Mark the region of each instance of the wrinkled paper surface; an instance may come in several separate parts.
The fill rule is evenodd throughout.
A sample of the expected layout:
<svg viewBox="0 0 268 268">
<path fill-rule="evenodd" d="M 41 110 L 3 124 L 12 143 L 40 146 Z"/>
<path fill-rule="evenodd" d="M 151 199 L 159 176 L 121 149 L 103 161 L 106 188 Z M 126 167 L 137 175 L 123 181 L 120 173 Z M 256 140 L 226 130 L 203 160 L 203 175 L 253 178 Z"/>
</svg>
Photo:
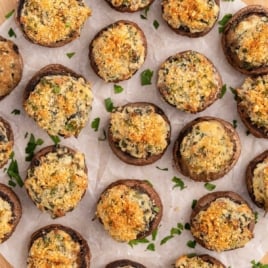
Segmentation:
<svg viewBox="0 0 268 268">
<path fill-rule="evenodd" d="M 25 113 L 22 107 L 23 90 L 32 75 L 47 64 L 60 63 L 83 75 L 92 83 L 94 96 L 93 108 L 87 125 L 82 131 L 78 138 L 62 139 L 61 143 L 85 153 L 88 170 L 89 185 L 87 193 L 74 211 L 61 218 L 52 220 L 47 213 L 41 213 L 33 204 L 27 195 L 25 189 L 17 187 L 14 189 L 22 202 L 23 210 L 22 218 L 13 235 L 0 246 L 0 251 L 15 268 L 26 267 L 27 250 L 31 234 L 36 230 L 48 224 L 59 223 L 70 227 L 80 232 L 89 244 L 92 256 L 91 267 L 98 268 L 103 267 L 109 262 L 122 258 L 126 258 L 141 262 L 148 267 L 172 267 L 177 257 L 185 253 L 210 254 L 223 262 L 228 267 L 251 267 L 250 260 L 260 260 L 268 248 L 267 230 L 268 226 L 262 210 L 257 208 L 251 201 L 247 192 L 245 182 L 245 169 L 249 161 L 268 147 L 267 141 L 246 134 L 246 130 L 237 113 L 233 94 L 229 91 L 229 86 L 236 88 L 242 83 L 245 77 L 233 69 L 227 62 L 222 51 L 217 24 L 206 37 L 192 39 L 175 34 L 162 19 L 160 1 L 156 0 L 149 10 L 147 20 L 140 19 L 140 12 L 134 14 L 122 13 L 112 10 L 104 0 L 86 1 L 92 9 L 93 13 L 86 23 L 79 39 L 60 48 L 45 48 L 29 43 L 22 35 L 12 16 L 0 28 L 0 35 L 13 40 L 18 45 L 24 61 L 23 79 L 14 91 L 0 103 L 0 114 L 11 123 L 15 138 L 15 157 L 18 161 L 21 177 L 25 178 L 29 163 L 25 161 L 25 150 L 29 137 L 25 139 L 25 133 L 33 133 L 36 138 L 43 138 L 44 144 L 36 149 L 53 144 L 51 138 L 34 123 Z M 170 233 L 170 229 L 180 223 L 189 222 L 192 200 L 198 199 L 209 192 L 202 182 L 198 183 L 184 177 L 174 169 L 172 161 L 172 148 L 179 131 L 187 122 L 204 115 L 216 116 L 231 122 L 237 120 L 237 130 L 241 139 L 242 147 L 241 155 L 235 167 L 224 177 L 214 182 L 217 190 L 231 190 L 241 194 L 260 215 L 254 232 L 255 236 L 244 248 L 221 253 L 211 252 L 198 245 L 193 250 L 186 245 L 189 240 L 193 240 L 191 233 L 185 230 L 162 246 L 159 242 Z M 132 248 L 126 243 L 120 243 L 111 239 L 97 220 L 93 221 L 96 203 L 102 190 L 113 181 L 125 178 L 145 180 L 151 181 L 163 201 L 164 209 L 163 216 L 155 242 L 148 238 L 155 246 L 155 251 L 146 250 L 147 244 L 140 244 Z M 171 144 L 163 157 L 155 163 L 144 167 L 131 166 L 122 162 L 112 153 L 107 141 L 99 141 L 98 137 L 103 136 L 103 129 L 106 129 L 109 115 L 104 106 L 104 99 L 109 97 L 113 100 L 115 106 L 137 101 L 147 101 L 152 102 L 164 110 L 172 124 Z M 195 50 L 204 54 L 216 65 L 228 89 L 224 97 L 199 114 L 191 115 L 178 111 L 164 102 L 156 89 L 156 75 L 158 67 L 167 57 L 188 49 Z M 123 93 L 115 94 L 113 90 L 113 83 L 106 83 L 96 76 L 89 64 L 88 55 L 88 46 L 95 34 L 101 29 L 119 19 L 127 19 L 135 22 L 144 30 L 148 43 L 148 53 L 146 61 L 142 67 L 130 80 L 119 83 L 124 89 Z M 233 13 L 246 5 L 238 0 L 232 2 L 221 2 L 220 20 L 225 13 Z M 141 86 L 139 73 L 148 68 L 154 71 L 152 85 Z M 182 178 L 187 187 L 182 191 L 178 188 L 174 188 L 171 179 L 175 176 Z M 95 132 L 90 126 L 95 117 L 101 117 L 99 131 Z M 3 169 L 0 172 L 0 182 L 7 184 L 8 178 Z M 12 27 L 18 38 L 10 38 L 7 31 Z M 157 30 L 152 26 L 155 19 L 161 24 Z M 21 111 L 20 115 L 10 114 L 15 108 Z M 75 52 L 74 56 L 70 59 L 65 54 Z M 159 170 L 167 167 L 167 171 Z"/>
</svg>

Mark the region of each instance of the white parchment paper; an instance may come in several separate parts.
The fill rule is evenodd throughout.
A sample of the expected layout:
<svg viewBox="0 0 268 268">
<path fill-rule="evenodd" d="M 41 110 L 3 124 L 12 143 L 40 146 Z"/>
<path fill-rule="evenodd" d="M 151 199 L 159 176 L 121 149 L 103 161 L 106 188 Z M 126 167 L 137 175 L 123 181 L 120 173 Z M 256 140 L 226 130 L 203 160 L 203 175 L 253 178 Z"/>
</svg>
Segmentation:
<svg viewBox="0 0 268 268">
<path fill-rule="evenodd" d="M 18 45 L 24 61 L 24 68 L 23 79 L 14 91 L 0 103 L 0 115 L 7 119 L 11 124 L 15 135 L 15 157 L 18 162 L 21 175 L 24 179 L 29 162 L 25 162 L 25 149 L 28 139 L 24 137 L 26 132 L 34 134 L 36 138 L 43 138 L 44 144 L 38 150 L 45 146 L 52 145 L 52 140 L 25 113 L 22 107 L 22 98 L 24 87 L 33 74 L 47 64 L 56 63 L 62 64 L 85 76 L 93 85 L 94 100 L 93 107 L 88 124 L 77 139 L 73 138 L 64 139 L 61 143 L 85 153 L 88 168 L 89 186 L 87 193 L 76 209 L 63 218 L 52 220 L 47 213 L 41 213 L 33 204 L 27 195 L 24 188 L 14 188 L 22 203 L 23 209 L 22 218 L 14 234 L 7 241 L 0 245 L 0 251 L 9 261 L 16 268 L 26 267 L 27 249 L 31 234 L 37 229 L 50 223 L 59 223 L 73 228 L 81 233 L 88 242 L 92 255 L 91 267 L 96 268 L 104 267 L 107 263 L 120 258 L 127 258 L 138 261 L 149 267 L 171 267 L 177 257 L 184 253 L 211 254 L 232 268 L 251 267 L 250 260 L 259 260 L 264 255 L 268 248 L 268 241 L 267 237 L 268 225 L 264 213 L 251 202 L 246 189 L 244 176 L 246 166 L 251 159 L 268 148 L 268 141 L 255 138 L 251 135 L 247 136 L 245 128 L 238 116 L 233 94 L 228 90 L 223 99 L 219 100 L 206 110 L 196 115 L 191 115 L 178 111 L 162 101 L 156 88 L 156 73 L 159 66 L 167 57 L 181 51 L 191 49 L 205 54 L 215 64 L 227 86 L 237 87 L 241 84 L 245 77 L 233 69 L 227 62 L 222 51 L 218 29 L 218 25 L 205 37 L 192 39 L 175 34 L 166 24 L 161 17 L 161 8 L 160 1 L 156 0 L 150 9 L 147 20 L 140 19 L 140 12 L 134 14 L 122 13 L 112 10 L 104 0 L 85 0 L 92 9 L 93 13 L 86 23 L 79 39 L 61 48 L 45 48 L 29 43 L 22 35 L 14 20 L 14 16 L 6 21 L 0 28 L 0 35 L 9 39 L 8 30 L 12 27 L 18 37 L 12 39 Z M 204 183 L 198 183 L 182 176 L 172 166 L 172 149 L 174 141 L 182 127 L 188 122 L 199 116 L 208 115 L 222 118 L 230 122 L 237 120 L 237 130 L 241 138 L 242 148 L 241 155 L 234 169 L 224 177 L 214 182 L 217 190 L 232 190 L 243 196 L 259 214 L 259 219 L 255 229 L 255 237 L 244 248 L 222 253 L 211 252 L 197 245 L 195 249 L 190 248 L 186 245 L 188 240 L 194 240 L 190 232 L 186 230 L 163 245 L 160 245 L 160 240 L 169 234 L 170 229 L 180 223 L 188 223 L 191 212 L 192 199 L 198 199 L 209 191 L 204 188 Z M 162 199 L 164 207 L 164 212 L 156 240 L 152 241 L 155 245 L 155 251 L 146 250 L 147 244 L 140 244 L 132 248 L 127 243 L 119 243 L 111 239 L 98 221 L 92 221 L 95 211 L 95 205 L 101 191 L 110 183 L 118 179 L 125 178 L 146 179 L 151 181 Z M 112 154 L 107 141 L 99 141 L 97 137 L 102 136 L 102 130 L 106 128 L 109 116 L 104 105 L 104 99 L 109 97 L 113 100 L 114 106 L 136 101 L 147 101 L 152 102 L 161 107 L 170 119 L 172 126 L 172 137 L 170 146 L 163 157 L 155 163 L 148 166 L 138 167 L 125 164 Z M 95 75 L 90 66 L 88 58 L 88 47 L 91 40 L 98 31 L 107 25 L 121 19 L 126 19 L 134 21 L 144 30 L 148 43 L 148 55 L 145 63 L 139 71 L 130 80 L 119 83 L 125 89 L 121 94 L 115 94 L 113 90 L 113 84 L 107 84 Z M 221 19 L 225 13 L 234 13 L 245 5 L 239 0 L 232 2 L 221 2 Z M 152 69 L 154 73 L 152 86 L 140 86 L 140 72 L 148 68 Z M 179 188 L 174 189 L 171 180 L 175 176 L 182 178 L 187 186 L 182 192 Z M 97 117 L 101 118 L 99 131 L 95 132 L 89 124 Z M 0 172 L 0 181 L 7 184 L 8 178 L 2 168 Z M 153 20 L 158 20 L 160 25 L 158 29 L 153 28 Z M 20 109 L 21 115 L 15 115 L 10 113 L 15 109 Z M 65 53 L 76 52 L 70 60 Z M 161 172 L 157 167 L 169 169 Z"/>
</svg>

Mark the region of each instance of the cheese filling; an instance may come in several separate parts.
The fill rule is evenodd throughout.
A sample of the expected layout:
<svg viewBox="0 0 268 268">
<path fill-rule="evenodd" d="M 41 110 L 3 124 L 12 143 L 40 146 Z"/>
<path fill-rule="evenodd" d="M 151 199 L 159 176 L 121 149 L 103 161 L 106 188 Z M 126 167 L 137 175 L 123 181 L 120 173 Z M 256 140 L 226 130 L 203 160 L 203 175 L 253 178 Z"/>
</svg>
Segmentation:
<svg viewBox="0 0 268 268">
<path fill-rule="evenodd" d="M 201 240 L 205 244 L 208 249 L 220 252 L 221 251 L 243 247 L 249 240 L 253 238 L 253 233 L 249 229 L 249 225 L 255 218 L 251 209 L 245 204 L 239 204 L 228 198 L 218 198 L 210 204 L 208 208 L 198 213 L 193 219 L 191 225 L 191 231 L 193 236 Z"/>
<path fill-rule="evenodd" d="M 180 110 L 192 112 L 194 113 L 205 108 L 206 104 L 211 102 L 219 92 L 219 76 L 215 68 L 205 56 L 197 52 L 192 51 L 188 51 L 182 54 L 178 54 L 170 58 L 162 64 L 158 74 L 158 85 L 165 100 Z"/>
<path fill-rule="evenodd" d="M 79 256 L 81 249 L 79 243 L 73 240 L 71 236 L 67 233 L 61 230 L 51 230 L 51 231 L 36 239 L 31 246 L 28 257 L 27 262 L 27 268 L 45 268 L 49 267 L 66 268 L 79 268 Z"/>
<path fill-rule="evenodd" d="M 14 46 L 11 42 L 7 41 L 0 41 L 0 63 L 1 61 L 0 70 L 0 98 L 5 95 L 9 94 L 14 87 L 20 80 L 22 73 L 22 68 L 21 64 L 22 64 L 20 56 L 14 51 Z"/>
<path fill-rule="evenodd" d="M 103 78 L 107 82 L 118 80 L 125 80 L 130 78 L 143 64 L 146 56 L 146 50 L 145 37 L 139 28 L 130 23 L 124 22 L 116 23 L 106 29 L 98 36 L 94 40 L 92 46 L 92 53 L 93 59 L 97 67 L 99 76 Z"/>
<path fill-rule="evenodd" d="M 241 100 L 240 104 L 244 107 L 251 121 L 259 127 L 263 127 L 267 133 L 268 129 L 268 74 L 263 76 L 259 76 L 254 78 L 248 77 L 240 88 L 237 89 L 238 96 Z"/>
<path fill-rule="evenodd" d="M 22 8 L 20 21 L 23 25 L 23 30 L 29 38 L 33 41 L 43 45 L 48 45 L 70 39 L 75 35 L 79 34 L 82 27 L 87 19 L 91 14 L 91 10 L 85 5 L 84 1 L 79 0 L 67 0 L 63 1 L 55 0 L 25 0 Z"/>
<path fill-rule="evenodd" d="M 0 198 L 0 243 L 2 242 L 6 235 L 10 233 L 11 232 L 13 228 L 12 223 L 13 217 L 12 208 L 10 204 L 6 201 L 4 199 Z"/>
<path fill-rule="evenodd" d="M 40 210 L 49 212 L 53 218 L 63 216 L 67 212 L 71 210 L 76 206 L 83 196 L 88 186 L 88 180 L 85 168 L 85 159 L 83 154 L 79 152 L 68 152 L 66 147 L 59 147 L 56 152 L 51 152 L 45 155 L 40 158 L 40 163 L 28 170 L 27 177 L 25 181 L 25 186 L 31 198 Z"/>
<path fill-rule="evenodd" d="M 177 29 L 181 28 L 185 29 L 191 33 L 202 32 L 213 26 L 216 21 L 218 17 L 219 11 L 219 7 L 214 0 L 162 0 L 163 13 L 163 17 L 168 23 L 172 28 Z"/>
<path fill-rule="evenodd" d="M 224 266 L 220 265 L 213 264 L 207 261 L 205 261 L 201 258 L 198 256 L 191 257 L 183 256 L 176 261 L 175 268 L 224 268 Z"/>
<path fill-rule="evenodd" d="M 256 168 L 254 169 L 253 176 L 254 174 L 253 178 L 252 183 L 253 181 L 253 193 L 255 197 L 256 201 L 264 205 L 266 211 L 268 208 L 268 158 L 265 158 L 261 163 L 257 164 Z"/>
<path fill-rule="evenodd" d="M 240 62 L 240 66 L 244 68 L 249 69 L 257 67 L 268 66 L 268 17 L 263 16 L 251 15 L 244 19 L 240 22 L 234 27 L 232 27 L 228 34 L 229 45 L 232 51 L 238 58 Z"/>
<path fill-rule="evenodd" d="M 8 160 L 12 152 L 13 146 L 13 141 L 10 141 L 7 135 L 8 135 L 7 130 L 4 124 L 0 120 L 0 166 L 4 165 Z"/>
<path fill-rule="evenodd" d="M 147 194 L 135 189 L 129 187 L 125 185 L 117 185 L 107 190 L 102 194 L 97 206 L 96 214 L 100 219 L 104 226 L 104 227 L 115 240 L 122 241 L 129 241 L 137 238 L 138 235 L 149 230 L 150 224 L 156 216 L 158 209 L 150 198 Z"/>
<path fill-rule="evenodd" d="M 117 143 L 119 147 L 122 151 L 127 153 L 136 158 L 145 158 L 152 155 L 156 155 L 160 154 L 164 151 L 168 144 L 167 140 L 170 130 L 170 126 L 161 115 L 155 112 L 154 107 L 149 105 L 142 107 L 134 106 L 119 107 L 116 111 L 111 114 L 111 124 L 110 131 L 111 131 L 113 140 Z"/>
<path fill-rule="evenodd" d="M 109 1 L 113 6 L 122 8 L 126 7 L 130 9 L 131 11 L 135 11 L 144 7 L 148 6 L 150 4 L 151 0 L 109 0 Z"/>
<path fill-rule="evenodd" d="M 208 173 L 216 173 L 220 171 L 225 167 L 232 161 L 235 150 L 235 146 L 230 136 L 222 124 L 216 121 L 211 120 L 197 123 L 192 128 L 191 132 L 184 137 L 181 143 L 180 148 L 180 153 L 187 165 L 189 170 L 190 171 L 195 174 Z"/>
<path fill-rule="evenodd" d="M 35 87 L 24 104 L 24 107 L 27 113 L 36 121 L 38 125 L 49 133 L 49 135 L 76 136 L 80 133 L 81 129 L 85 126 L 88 120 L 89 113 L 92 107 L 93 95 L 91 91 L 91 85 L 82 78 L 76 78 L 65 75 L 56 75 L 54 76 L 44 76 Z"/>
</svg>

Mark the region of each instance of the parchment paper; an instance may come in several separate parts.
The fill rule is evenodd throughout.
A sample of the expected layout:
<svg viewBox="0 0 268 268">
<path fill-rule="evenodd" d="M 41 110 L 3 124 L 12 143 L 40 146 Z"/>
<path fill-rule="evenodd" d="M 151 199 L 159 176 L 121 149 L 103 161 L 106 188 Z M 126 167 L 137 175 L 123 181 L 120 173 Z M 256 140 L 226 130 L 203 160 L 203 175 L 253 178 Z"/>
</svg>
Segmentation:
<svg viewBox="0 0 268 268">
<path fill-rule="evenodd" d="M 51 63 L 60 63 L 85 76 L 93 85 L 94 100 L 93 107 L 88 124 L 83 130 L 78 138 L 62 139 L 61 143 L 85 153 L 88 168 L 89 186 L 87 193 L 76 209 L 63 218 L 52 220 L 47 213 L 41 213 L 33 204 L 27 195 L 24 188 L 15 187 L 14 191 L 18 194 L 23 206 L 23 216 L 14 234 L 7 241 L 0 245 L 0 251 L 15 268 L 26 267 L 27 249 L 31 234 L 37 229 L 47 224 L 58 223 L 71 227 L 80 232 L 88 242 L 92 255 L 91 267 L 96 268 L 104 267 L 107 263 L 120 258 L 127 258 L 138 261 L 149 267 L 171 267 L 177 257 L 185 253 L 210 254 L 219 259 L 228 266 L 245 268 L 251 267 L 250 260 L 260 260 L 268 248 L 267 230 L 268 226 L 263 211 L 259 209 L 251 202 L 246 189 L 244 176 L 246 166 L 251 159 L 268 148 L 267 140 L 255 138 L 251 135 L 247 136 L 245 128 L 238 116 L 233 94 L 228 90 L 224 97 L 215 103 L 205 111 L 195 115 L 191 115 L 178 111 L 161 100 L 155 84 L 156 80 L 156 73 L 159 66 L 167 57 L 181 51 L 191 49 L 201 52 L 211 59 L 221 73 L 224 83 L 228 86 L 236 87 L 240 85 L 245 77 L 233 69 L 227 62 L 222 51 L 218 29 L 218 25 L 205 37 L 192 39 L 175 34 L 166 24 L 161 17 L 161 10 L 160 1 L 156 0 L 148 13 L 148 20 L 140 19 L 140 12 L 133 14 L 123 14 L 112 10 L 104 0 L 86 1 L 92 9 L 93 14 L 86 23 L 79 39 L 61 48 L 46 48 L 37 46 L 25 40 L 14 21 L 14 16 L 6 21 L 0 28 L 0 35 L 9 38 L 8 30 L 12 27 L 18 37 L 12 39 L 18 45 L 24 61 L 24 68 L 23 79 L 14 91 L 0 103 L 0 115 L 7 119 L 11 124 L 15 135 L 15 157 L 18 162 L 21 175 L 24 179 L 29 162 L 25 162 L 25 148 L 29 138 L 25 138 L 25 132 L 34 134 L 36 138 L 43 138 L 44 144 L 36 149 L 52 144 L 52 140 L 25 113 L 22 107 L 22 96 L 25 85 L 35 72 L 44 66 Z M 171 228 L 180 223 L 188 223 L 191 212 L 192 199 L 198 199 L 208 192 L 203 183 L 194 182 L 178 173 L 173 167 L 172 160 L 172 149 L 174 141 L 182 127 L 188 122 L 199 116 L 208 115 L 222 118 L 230 122 L 237 120 L 237 130 L 241 138 L 242 148 L 241 155 L 234 169 L 224 177 L 214 182 L 217 190 L 231 190 L 241 194 L 260 215 L 254 231 L 255 237 L 244 248 L 221 253 L 210 252 L 197 244 L 195 249 L 188 248 L 187 241 L 194 240 L 189 231 L 184 230 L 180 236 L 176 236 L 164 245 L 160 245 L 160 241 L 169 234 Z M 145 179 L 150 180 L 161 197 L 164 205 L 164 212 L 156 240 L 152 241 L 155 245 L 155 251 L 146 250 L 147 244 L 140 244 L 132 248 L 127 243 L 119 243 L 110 238 L 98 221 L 93 221 L 96 202 L 102 190 L 113 181 L 126 178 Z M 122 105 L 128 102 L 141 101 L 153 102 L 164 110 L 172 124 L 172 137 L 170 146 L 163 157 L 155 163 L 148 166 L 138 167 L 125 164 L 112 154 L 107 141 L 99 141 L 98 139 L 106 128 L 109 116 L 104 105 L 104 99 L 109 97 L 113 100 L 114 105 Z M 88 58 L 88 45 L 96 33 L 105 26 L 120 19 L 126 19 L 134 21 L 144 30 L 148 43 L 148 55 L 145 63 L 139 71 L 130 80 L 119 83 L 125 90 L 120 94 L 114 94 L 113 89 L 113 84 L 107 84 L 95 75 L 90 66 Z M 245 5 L 239 0 L 232 2 L 221 2 L 221 18 L 227 13 L 234 13 Z M 141 86 L 140 79 L 140 73 L 147 68 L 153 69 L 154 74 L 151 86 Z M 187 186 L 182 192 L 179 188 L 174 189 L 171 180 L 175 176 L 182 178 Z M 90 125 L 95 117 L 101 117 L 99 132 L 95 132 Z M 0 181 L 7 184 L 8 178 L 2 168 L 0 172 Z M 153 28 L 153 20 L 158 20 L 160 25 L 158 29 Z M 15 109 L 20 109 L 21 115 L 15 115 L 10 113 Z M 75 56 L 70 59 L 65 55 L 70 52 L 75 52 Z M 169 169 L 164 172 L 156 167 Z"/>
</svg>

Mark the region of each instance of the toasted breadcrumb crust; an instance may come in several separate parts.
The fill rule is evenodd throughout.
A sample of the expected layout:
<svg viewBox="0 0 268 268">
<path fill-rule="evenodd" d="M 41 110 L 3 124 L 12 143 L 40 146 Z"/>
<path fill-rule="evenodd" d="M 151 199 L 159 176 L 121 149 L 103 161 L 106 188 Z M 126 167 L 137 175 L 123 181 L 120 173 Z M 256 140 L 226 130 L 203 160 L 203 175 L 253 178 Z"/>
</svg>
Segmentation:
<svg viewBox="0 0 268 268">
<path fill-rule="evenodd" d="M 18 6 L 18 21 L 25 36 L 32 42 L 43 46 L 54 47 L 62 46 L 71 41 L 80 35 L 80 32 L 87 18 L 91 15 L 91 11 L 89 7 L 87 7 L 83 0 L 67 0 L 63 1 L 57 0 L 21 0 Z"/>
<path fill-rule="evenodd" d="M 90 59 L 91 65 L 98 76 L 107 82 L 119 82 L 131 78 L 143 64 L 145 60 L 147 52 L 147 43 L 146 38 L 142 30 L 138 25 L 131 21 L 121 20 L 110 25 L 101 30 L 93 39 L 90 45 L 89 57 Z"/>
<path fill-rule="evenodd" d="M 20 81 L 22 77 L 23 69 L 23 61 L 21 56 L 19 52 L 18 46 L 15 43 L 0 36 L 0 92 L 0 100 L 12 92 L 13 89 L 17 86 Z"/>
<path fill-rule="evenodd" d="M 43 149 L 34 157 L 27 172 L 27 176 L 25 180 L 25 187 L 30 197 L 37 207 L 42 211 L 47 211 L 51 216 L 53 218 L 64 216 L 67 212 L 73 210 L 78 204 L 84 195 L 88 185 L 88 181 L 84 154 L 62 146 L 58 147 L 51 146 Z"/>
</svg>

